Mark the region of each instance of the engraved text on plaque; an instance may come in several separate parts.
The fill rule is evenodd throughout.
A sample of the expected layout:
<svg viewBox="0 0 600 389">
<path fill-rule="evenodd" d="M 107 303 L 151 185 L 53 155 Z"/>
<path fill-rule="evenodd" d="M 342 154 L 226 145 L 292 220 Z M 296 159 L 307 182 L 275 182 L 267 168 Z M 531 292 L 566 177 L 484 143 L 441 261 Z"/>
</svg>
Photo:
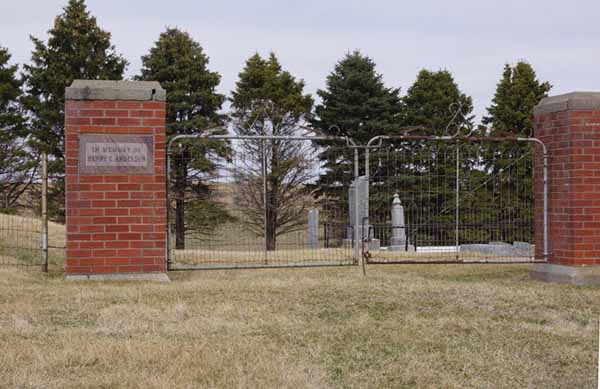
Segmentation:
<svg viewBox="0 0 600 389">
<path fill-rule="evenodd" d="M 117 135 L 81 134 L 79 140 L 79 174 L 154 174 L 153 141 L 153 136 L 129 135 Z"/>
</svg>

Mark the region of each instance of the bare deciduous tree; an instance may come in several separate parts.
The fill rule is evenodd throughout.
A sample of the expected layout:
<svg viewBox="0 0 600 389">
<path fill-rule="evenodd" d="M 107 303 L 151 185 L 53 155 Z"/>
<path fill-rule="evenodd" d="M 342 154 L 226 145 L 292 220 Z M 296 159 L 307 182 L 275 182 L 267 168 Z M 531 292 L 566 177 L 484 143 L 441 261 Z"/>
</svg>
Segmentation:
<svg viewBox="0 0 600 389">
<path fill-rule="evenodd" d="M 234 200 L 246 216 L 248 227 L 259 236 L 266 236 L 266 250 L 275 250 L 278 236 L 301 229 L 305 223 L 308 208 L 312 205 L 311 184 L 317 176 L 315 162 L 315 148 L 310 141 L 297 141 L 286 139 L 246 140 L 240 147 L 241 157 L 238 167 L 232 174 L 235 180 L 236 187 Z M 236 131 L 241 134 L 255 133 L 257 128 L 262 128 L 262 135 L 288 136 L 301 135 L 296 121 L 289 117 L 274 123 L 266 114 L 254 128 Z"/>
<path fill-rule="evenodd" d="M 308 185 L 313 178 L 314 170 L 312 164 L 314 152 L 313 145 L 308 142 L 294 141 L 287 139 L 270 139 L 258 141 L 254 140 L 245 141 L 237 151 L 240 156 L 240 167 L 233 173 L 236 183 L 236 200 L 248 220 L 248 226 L 260 236 L 265 236 L 267 250 L 275 250 L 278 236 L 297 230 L 303 223 L 310 198 Z M 289 72 L 284 71 L 273 53 L 266 60 L 257 54 L 249 59 L 241 73 L 235 89 L 232 93 L 232 118 L 236 132 L 240 135 L 259 135 L 288 136 L 299 135 L 300 127 L 310 113 L 313 101 L 310 96 L 302 94 L 304 83 L 295 79 Z"/>
</svg>

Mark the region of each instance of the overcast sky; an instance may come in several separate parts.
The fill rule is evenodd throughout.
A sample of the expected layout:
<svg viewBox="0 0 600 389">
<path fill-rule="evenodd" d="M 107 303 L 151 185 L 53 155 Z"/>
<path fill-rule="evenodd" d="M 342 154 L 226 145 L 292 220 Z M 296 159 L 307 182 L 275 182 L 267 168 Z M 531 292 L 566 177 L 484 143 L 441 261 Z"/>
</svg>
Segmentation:
<svg viewBox="0 0 600 389">
<path fill-rule="evenodd" d="M 447 69 L 452 72 L 462 91 L 473 97 L 476 114 L 480 117 L 489 105 L 504 64 L 525 60 L 533 65 L 540 79 L 554 85 L 551 94 L 579 91 L 600 91 L 600 0 L 496 0 L 409 1 L 307 0 L 297 2 L 269 0 L 240 1 L 144 0 L 87 0 L 88 8 L 98 20 L 100 26 L 112 33 L 112 42 L 130 63 L 127 72 L 128 77 L 138 73 L 140 66 L 140 56 L 146 53 L 167 26 L 186 30 L 203 46 L 210 59 L 210 68 L 223 75 L 219 91 L 229 94 L 247 58 L 256 52 L 264 54 L 274 50 L 284 67 L 297 77 L 305 80 L 308 92 L 314 95 L 317 89 L 324 87 L 326 76 L 346 52 L 358 49 L 373 58 L 388 87 L 400 87 L 403 94 L 413 82 L 419 70 L 425 68 L 432 70 Z M 9 48 L 15 63 L 29 62 L 32 45 L 28 38 L 29 34 L 45 39 L 56 15 L 60 13 L 67 0 L 1 0 L 0 5 L 0 45 Z"/>
</svg>

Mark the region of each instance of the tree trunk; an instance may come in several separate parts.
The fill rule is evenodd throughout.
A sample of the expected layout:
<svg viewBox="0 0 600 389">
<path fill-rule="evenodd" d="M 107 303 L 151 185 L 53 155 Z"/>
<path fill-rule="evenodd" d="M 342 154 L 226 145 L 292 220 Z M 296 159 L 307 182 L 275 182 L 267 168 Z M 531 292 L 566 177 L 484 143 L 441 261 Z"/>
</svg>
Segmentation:
<svg viewBox="0 0 600 389">
<path fill-rule="evenodd" d="M 185 162 L 182 157 L 181 159 L 176 160 L 176 177 L 175 188 L 176 198 L 175 221 L 175 248 L 179 250 L 185 249 L 185 192 L 187 171 L 187 167 Z"/>
<path fill-rule="evenodd" d="M 268 251 L 274 251 L 276 247 L 277 231 L 278 227 L 277 222 L 279 206 L 278 192 L 279 188 L 278 165 L 277 147 L 273 145 L 273 141 L 271 141 L 271 172 L 268 178 L 267 193 L 266 216 L 266 247 Z"/>
<path fill-rule="evenodd" d="M 185 211 L 184 200 L 178 198 L 176 201 L 176 206 L 175 235 L 175 247 L 177 250 L 181 250 L 185 249 L 185 223 L 184 225 L 185 217 Z"/>
<path fill-rule="evenodd" d="M 266 219 L 266 232 L 265 230 L 266 238 L 266 249 L 269 251 L 273 251 L 276 249 L 277 227 L 276 223 L 277 219 L 277 208 L 274 203 L 275 197 L 272 190 L 267 194 L 267 198 Z"/>
</svg>

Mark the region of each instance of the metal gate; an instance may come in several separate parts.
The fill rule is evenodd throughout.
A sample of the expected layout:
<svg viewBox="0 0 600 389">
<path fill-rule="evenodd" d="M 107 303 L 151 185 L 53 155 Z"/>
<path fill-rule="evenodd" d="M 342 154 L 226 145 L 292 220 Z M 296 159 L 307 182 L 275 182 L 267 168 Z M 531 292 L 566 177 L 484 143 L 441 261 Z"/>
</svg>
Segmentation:
<svg viewBox="0 0 600 389">
<path fill-rule="evenodd" d="M 508 138 L 457 136 L 416 136 L 406 135 L 373 137 L 363 148 L 345 137 L 295 136 L 181 135 L 173 138 L 168 145 L 168 269 L 175 270 L 356 265 L 363 259 L 362 264 L 468 263 L 528 263 L 545 261 L 549 255 L 547 213 L 547 154 L 543 143 L 534 138 Z M 534 227 L 534 205 L 543 210 L 542 231 Z M 543 196 L 535 200 L 534 185 Z M 543 247 L 535 247 L 534 241 L 544 241 Z M 361 165 L 364 160 L 364 175 L 359 175 Z"/>
<path fill-rule="evenodd" d="M 356 265 L 360 256 L 360 236 L 349 220 L 350 208 L 347 199 L 348 187 L 358 173 L 359 151 L 348 138 L 312 136 L 265 136 L 213 135 L 181 135 L 173 138 L 168 145 L 168 269 L 173 270 L 324 266 Z"/>
<path fill-rule="evenodd" d="M 540 261 L 548 257 L 547 228 L 547 156 L 544 144 L 534 138 L 512 138 L 402 135 L 398 136 L 379 136 L 369 140 L 365 157 L 366 204 L 360 209 L 362 222 L 362 253 L 367 264 L 462 263 L 528 263 Z M 543 247 L 538 247 L 536 260 L 534 240 L 534 185 L 540 185 L 544 194 L 537 204 L 543 211 Z M 544 167 L 534 176 L 534 165 L 537 157 L 537 167 Z"/>
</svg>

